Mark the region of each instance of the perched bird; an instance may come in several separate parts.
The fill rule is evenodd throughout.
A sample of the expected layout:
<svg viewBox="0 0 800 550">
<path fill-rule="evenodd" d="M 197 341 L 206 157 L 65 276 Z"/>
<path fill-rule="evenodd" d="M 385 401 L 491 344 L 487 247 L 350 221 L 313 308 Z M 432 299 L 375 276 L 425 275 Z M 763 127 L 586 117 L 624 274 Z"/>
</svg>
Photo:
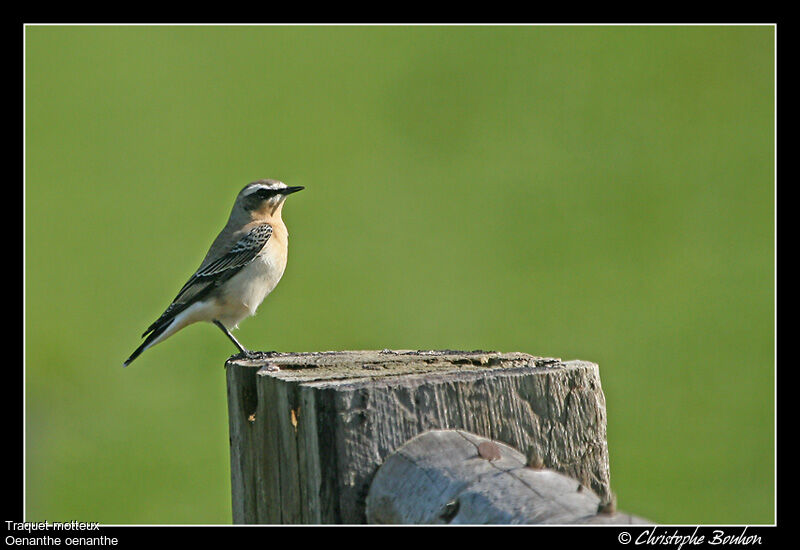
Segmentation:
<svg viewBox="0 0 800 550">
<path fill-rule="evenodd" d="M 283 275 L 287 263 L 288 231 L 282 219 L 282 209 L 287 195 L 305 189 L 301 186 L 290 187 L 278 180 L 262 179 L 249 184 L 240 191 L 235 201 L 227 223 L 214 241 L 200 266 L 186 283 L 166 310 L 143 334 L 144 341 L 122 365 L 127 366 L 145 350 L 161 342 L 186 326 L 199 321 L 212 322 L 224 332 L 243 355 L 253 356 L 230 332 L 243 319 L 254 314 L 263 300 L 275 287 Z"/>
</svg>

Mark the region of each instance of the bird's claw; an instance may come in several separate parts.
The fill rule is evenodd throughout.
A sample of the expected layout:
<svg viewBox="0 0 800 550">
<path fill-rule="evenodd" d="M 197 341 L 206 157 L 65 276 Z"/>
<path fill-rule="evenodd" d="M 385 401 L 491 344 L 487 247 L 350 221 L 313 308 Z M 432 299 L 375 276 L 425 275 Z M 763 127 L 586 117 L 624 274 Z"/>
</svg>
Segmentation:
<svg viewBox="0 0 800 550">
<path fill-rule="evenodd" d="M 246 350 L 232 357 L 232 359 L 261 360 L 273 357 L 279 353 L 275 351 L 256 351 Z"/>
</svg>

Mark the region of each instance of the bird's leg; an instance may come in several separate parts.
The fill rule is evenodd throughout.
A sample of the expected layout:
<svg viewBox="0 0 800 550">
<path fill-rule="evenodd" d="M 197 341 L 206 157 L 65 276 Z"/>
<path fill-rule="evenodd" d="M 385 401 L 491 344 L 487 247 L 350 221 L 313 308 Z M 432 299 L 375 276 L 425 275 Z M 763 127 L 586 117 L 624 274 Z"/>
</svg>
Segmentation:
<svg viewBox="0 0 800 550">
<path fill-rule="evenodd" d="M 213 323 L 219 327 L 234 344 L 239 349 L 240 353 L 239 355 L 249 359 L 264 359 L 278 354 L 274 351 L 265 352 L 251 351 L 246 349 L 232 334 L 221 322 L 215 319 Z"/>
<path fill-rule="evenodd" d="M 243 346 L 231 333 L 221 322 L 215 319 L 213 323 L 221 329 L 226 335 L 230 339 L 243 355 L 249 356 L 253 354 Z"/>
</svg>

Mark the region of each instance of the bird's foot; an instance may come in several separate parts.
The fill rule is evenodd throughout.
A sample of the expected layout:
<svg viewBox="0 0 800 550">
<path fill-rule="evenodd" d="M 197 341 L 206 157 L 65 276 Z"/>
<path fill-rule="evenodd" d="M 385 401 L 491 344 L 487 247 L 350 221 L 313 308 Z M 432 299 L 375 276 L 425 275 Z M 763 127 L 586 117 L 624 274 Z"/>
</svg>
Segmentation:
<svg viewBox="0 0 800 550">
<path fill-rule="evenodd" d="M 278 355 L 278 351 L 256 351 L 246 350 L 234 356 L 230 359 L 239 360 L 237 359 L 256 360 L 260 360 L 270 358 Z"/>
</svg>

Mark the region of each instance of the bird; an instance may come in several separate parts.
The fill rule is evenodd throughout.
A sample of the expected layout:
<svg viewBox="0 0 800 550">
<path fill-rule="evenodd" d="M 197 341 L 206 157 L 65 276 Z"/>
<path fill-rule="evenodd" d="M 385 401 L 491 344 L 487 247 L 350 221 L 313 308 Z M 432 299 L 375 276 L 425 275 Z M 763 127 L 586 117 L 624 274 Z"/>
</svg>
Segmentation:
<svg viewBox="0 0 800 550">
<path fill-rule="evenodd" d="M 144 351 L 168 338 L 186 326 L 201 321 L 213 323 L 229 338 L 243 356 L 252 357 L 258 354 L 245 348 L 231 333 L 243 319 L 253 315 L 266 296 L 271 293 L 283 276 L 287 264 L 288 232 L 282 217 L 282 209 L 288 195 L 303 190 L 304 186 L 288 186 L 277 179 L 259 179 L 248 184 L 238 193 L 226 224 L 213 242 L 199 267 L 183 286 L 175 298 L 158 319 L 150 325 L 142 335 L 145 339 L 123 364 L 126 368 Z"/>
</svg>

